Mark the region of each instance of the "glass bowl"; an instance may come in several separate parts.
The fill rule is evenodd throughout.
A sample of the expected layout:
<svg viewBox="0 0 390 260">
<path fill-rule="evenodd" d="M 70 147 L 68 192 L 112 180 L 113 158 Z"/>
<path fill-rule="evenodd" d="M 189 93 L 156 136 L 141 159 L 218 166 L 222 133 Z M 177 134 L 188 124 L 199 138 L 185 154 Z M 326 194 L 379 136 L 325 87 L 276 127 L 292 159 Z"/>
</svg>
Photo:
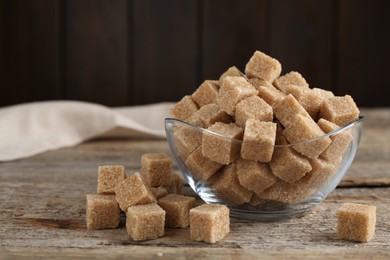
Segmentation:
<svg viewBox="0 0 390 260">
<path fill-rule="evenodd" d="M 272 159 L 269 163 L 244 160 L 241 155 L 242 141 L 225 137 L 205 129 L 177 119 L 165 118 L 165 128 L 168 142 L 173 156 L 179 168 L 190 187 L 207 203 L 217 203 L 229 206 L 231 217 L 265 221 L 277 220 L 302 215 L 326 198 L 337 186 L 351 165 L 359 145 L 364 117 L 359 118 L 322 136 L 301 142 L 292 144 L 251 147 L 255 150 L 260 152 L 264 149 L 273 149 Z M 302 152 L 302 148 L 310 150 L 316 149 L 316 145 L 326 139 L 331 140 L 327 153 L 321 154 L 318 158 L 310 159 L 297 152 L 296 149 Z M 207 149 L 213 149 L 217 147 L 216 151 L 223 157 L 228 149 L 232 162 L 223 164 L 214 161 L 203 155 Z M 213 141 L 210 148 L 210 136 Z M 217 145 L 221 145 L 220 150 Z"/>
</svg>

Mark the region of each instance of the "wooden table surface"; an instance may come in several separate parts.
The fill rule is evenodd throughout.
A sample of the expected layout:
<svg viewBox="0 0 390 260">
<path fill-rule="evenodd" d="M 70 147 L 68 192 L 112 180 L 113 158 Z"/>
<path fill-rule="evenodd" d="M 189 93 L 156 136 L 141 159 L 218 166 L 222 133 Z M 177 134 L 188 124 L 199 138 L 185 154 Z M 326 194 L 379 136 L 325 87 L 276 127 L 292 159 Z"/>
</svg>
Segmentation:
<svg viewBox="0 0 390 260">
<path fill-rule="evenodd" d="M 115 259 L 127 257 L 173 259 L 198 258 L 207 259 L 224 258 L 229 259 L 252 258 L 318 258 L 390 259 L 390 109 L 363 109 L 361 114 L 365 116 L 365 124 L 359 150 L 352 166 L 336 190 L 324 201 L 304 216 L 275 222 L 256 222 L 231 218 L 231 233 L 224 239 L 213 245 L 189 240 L 189 229 L 166 229 L 166 235 L 159 239 L 141 242 L 133 242 L 127 235 L 124 227 L 112 230 L 87 230 L 85 223 L 85 194 L 96 192 L 98 165 L 111 164 L 124 164 L 128 173 L 136 171 L 140 168 L 140 158 L 143 153 L 154 152 L 170 152 L 166 140 L 93 140 L 77 146 L 52 151 L 29 158 L 16 161 L 0 163 L 0 259 L 19 259 L 23 257 L 30 257 L 44 259 L 73 258 Z M 358 243 L 340 240 L 336 237 L 336 211 L 344 201 L 377 205 L 377 225 L 374 239 L 368 243 Z M 189 187 L 185 187 L 185 193 L 195 196 Z"/>
</svg>

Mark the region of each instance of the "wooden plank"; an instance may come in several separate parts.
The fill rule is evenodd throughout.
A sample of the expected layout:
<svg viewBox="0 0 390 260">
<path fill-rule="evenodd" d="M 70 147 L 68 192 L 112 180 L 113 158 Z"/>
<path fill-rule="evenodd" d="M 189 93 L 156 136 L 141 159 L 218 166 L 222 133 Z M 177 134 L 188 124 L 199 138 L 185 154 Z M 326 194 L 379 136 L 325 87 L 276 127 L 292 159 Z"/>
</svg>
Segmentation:
<svg viewBox="0 0 390 260">
<path fill-rule="evenodd" d="M 39 0 L 35 1 L 11 0 L 3 0 L 1 3 L 0 14 L 1 18 L 0 29 L 0 37 L 1 41 L 0 52 L 0 84 L 2 91 L 0 98 L 0 106 L 10 105 L 23 102 L 53 99 L 58 99 L 61 91 L 59 79 L 59 48 L 58 44 L 59 40 L 59 0 Z"/>
<path fill-rule="evenodd" d="M 336 88 L 335 67 L 335 51 L 333 31 L 333 22 L 335 18 L 335 14 L 333 11 L 333 1 L 320 1 L 304 0 L 294 1 L 278 0 L 276 1 L 269 1 L 270 5 L 267 9 L 267 43 L 266 47 L 270 55 L 278 59 L 282 65 L 282 74 L 286 73 L 293 70 L 300 72 L 312 87 L 318 87 L 334 91 Z"/>
<path fill-rule="evenodd" d="M 197 5 L 196 1 L 190 0 L 169 0 L 165 1 L 151 0 L 134 0 L 134 33 L 133 37 L 134 43 L 134 58 L 133 62 L 134 70 L 134 82 L 132 92 L 132 103 L 137 104 L 167 101 L 177 101 L 187 94 L 191 94 L 195 90 L 196 84 L 196 43 L 197 39 L 196 34 L 196 23 Z"/>
<path fill-rule="evenodd" d="M 339 64 L 339 87 L 338 94 L 350 94 L 360 106 L 390 106 L 389 98 L 390 94 L 389 86 L 390 82 L 387 63 L 390 58 L 390 53 L 387 48 L 390 44 L 390 17 L 387 12 L 390 8 L 390 2 L 383 0 L 370 1 L 358 0 L 347 0 L 345 1 L 340 1 L 340 6 L 339 53 L 340 57 Z"/>
<path fill-rule="evenodd" d="M 202 65 L 201 81 L 208 79 L 219 79 L 220 75 L 230 67 L 235 66 L 243 71 L 247 62 L 254 52 L 256 50 L 268 51 L 266 47 L 267 34 L 266 30 L 267 6 L 265 0 L 260 1 L 252 0 L 236 1 L 232 0 L 226 1 L 218 0 L 216 1 L 203 1 L 203 7 L 201 28 L 201 49 Z"/>
<path fill-rule="evenodd" d="M 96 0 L 87 0 L 83 1 L 71 0 L 65 2 L 66 24 L 66 56 L 65 82 L 66 86 L 65 95 L 66 99 L 75 99 L 99 103 L 112 106 L 128 105 L 128 100 L 128 78 L 127 56 L 128 38 L 128 4 L 126 0 L 116 0 L 112 1 Z"/>
</svg>

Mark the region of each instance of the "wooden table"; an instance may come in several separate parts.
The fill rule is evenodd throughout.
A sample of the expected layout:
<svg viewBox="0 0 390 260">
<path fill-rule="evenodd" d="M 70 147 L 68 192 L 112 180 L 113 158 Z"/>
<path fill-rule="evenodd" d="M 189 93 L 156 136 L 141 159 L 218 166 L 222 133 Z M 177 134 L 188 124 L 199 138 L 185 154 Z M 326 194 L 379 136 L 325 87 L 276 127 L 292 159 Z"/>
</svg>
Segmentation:
<svg viewBox="0 0 390 260">
<path fill-rule="evenodd" d="M 152 152 L 170 152 L 165 140 L 93 140 L 80 145 L 49 152 L 25 159 L 11 162 L 0 163 L 0 258 L 18 259 L 22 257 L 31 257 L 43 259 L 64 258 L 76 258 L 113 259 L 126 257 L 180 259 L 197 257 L 202 258 L 256 258 L 260 256 L 266 258 L 294 257 L 298 258 L 325 257 L 332 259 L 344 257 L 361 258 L 390 258 L 390 109 L 364 109 L 362 113 L 366 119 L 359 150 L 352 166 L 338 188 L 323 202 L 303 217 L 273 222 L 255 222 L 231 218 L 231 233 L 223 240 L 213 245 L 189 240 L 189 229 L 167 229 L 164 237 L 154 240 L 134 243 L 126 234 L 124 227 L 112 230 L 87 230 L 85 223 L 85 194 L 96 192 L 97 174 L 97 166 L 105 164 L 125 164 L 128 173 L 136 171 L 140 168 L 140 158 L 143 153 Z M 357 243 L 339 240 L 336 235 L 336 210 L 343 202 L 353 202 L 377 205 L 377 221 L 375 237 L 370 243 Z M 194 195 L 187 186 L 184 192 Z"/>
</svg>

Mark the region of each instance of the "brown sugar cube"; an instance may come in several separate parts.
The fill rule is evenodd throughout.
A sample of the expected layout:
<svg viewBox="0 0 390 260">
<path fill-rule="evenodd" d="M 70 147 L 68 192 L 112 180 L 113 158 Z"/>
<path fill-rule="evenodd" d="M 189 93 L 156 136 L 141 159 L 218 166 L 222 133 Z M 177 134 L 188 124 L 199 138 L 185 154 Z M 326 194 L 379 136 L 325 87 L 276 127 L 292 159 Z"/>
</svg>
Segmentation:
<svg viewBox="0 0 390 260">
<path fill-rule="evenodd" d="M 293 121 L 296 115 L 299 114 L 307 117 L 311 117 L 310 116 L 300 103 L 299 103 L 293 95 L 289 94 L 283 99 L 275 103 L 273 107 L 274 116 L 277 118 L 284 127 L 288 127 Z"/>
<path fill-rule="evenodd" d="M 317 158 L 315 159 L 311 159 L 309 160 L 312 167 L 312 170 L 308 173 L 300 180 L 298 182 L 301 186 L 305 186 L 305 187 L 317 190 L 323 187 L 335 176 L 336 170 L 336 165 L 332 162 L 321 158 Z"/>
<path fill-rule="evenodd" d="M 229 205 L 239 205 L 244 203 L 249 202 L 253 192 L 243 187 L 240 183 L 238 179 L 236 166 L 235 162 L 229 165 L 224 167 L 221 171 L 214 175 L 210 181 L 214 190 L 215 190 L 219 197 L 226 201 Z"/>
<path fill-rule="evenodd" d="M 150 189 L 152 193 L 157 200 L 163 197 L 168 195 L 168 193 L 167 189 L 161 186 L 157 187 L 151 187 Z"/>
<path fill-rule="evenodd" d="M 276 123 L 270 122 L 262 122 L 258 120 L 254 119 L 248 119 L 246 122 L 243 140 L 241 148 L 241 156 L 243 159 L 259 161 L 260 162 L 269 162 L 272 158 L 272 154 L 274 149 L 276 134 Z"/>
<path fill-rule="evenodd" d="M 202 181 L 206 181 L 223 166 L 223 164 L 213 161 L 207 157 L 203 156 L 202 151 L 202 147 L 198 147 L 193 153 L 192 152 L 185 162 L 186 165 L 195 177 Z"/>
<path fill-rule="evenodd" d="M 87 194 L 86 199 L 86 221 L 87 229 L 108 229 L 117 228 L 119 224 L 120 216 L 120 209 L 114 195 L 92 194 Z"/>
<path fill-rule="evenodd" d="M 338 219 L 337 224 L 337 234 L 340 239 L 342 239 L 360 242 L 368 242 L 374 237 L 376 221 L 376 207 L 372 205 L 367 205 L 351 203 L 344 203 L 338 210 L 337 215 Z"/>
<path fill-rule="evenodd" d="M 295 150 L 288 146 L 282 146 L 278 147 L 275 147 L 270 165 L 273 174 L 286 182 L 293 183 L 301 178 L 308 172 L 312 170 L 312 166 L 310 164 L 309 160 L 305 157 L 296 152 Z"/>
<path fill-rule="evenodd" d="M 237 67 L 233 66 L 229 68 L 228 69 L 228 70 L 226 71 L 220 76 L 219 80 L 219 84 L 222 84 L 222 80 L 228 76 L 241 77 L 245 76 L 244 75 Z"/>
<path fill-rule="evenodd" d="M 315 92 L 321 96 L 322 96 L 323 100 L 324 99 L 335 97 L 334 96 L 333 92 L 318 88 L 313 88 L 312 91 Z"/>
<path fill-rule="evenodd" d="M 255 162 L 256 161 L 251 161 L 242 159 L 238 159 L 236 165 L 238 179 L 240 184 L 247 189 L 252 191 L 257 194 L 261 194 L 264 190 L 268 188 L 274 184 L 276 180 L 276 178 L 272 173 L 270 169 L 268 164 Z"/>
<path fill-rule="evenodd" d="M 126 227 L 127 233 L 133 240 L 138 241 L 156 239 L 164 235 L 165 217 L 166 213 L 162 208 L 155 203 L 140 205 L 129 207 L 126 213 Z"/>
<path fill-rule="evenodd" d="M 343 131 L 330 136 L 332 142 L 328 147 L 320 156 L 321 157 L 327 160 L 332 162 L 336 162 L 339 161 L 339 158 L 342 157 L 352 141 L 352 137 L 349 132 L 350 131 Z M 324 119 L 320 119 L 317 124 L 319 125 L 322 130 L 326 133 L 328 133 L 335 130 L 340 127 L 335 124 L 331 122 Z"/>
<path fill-rule="evenodd" d="M 224 164 L 228 164 L 235 160 L 240 154 L 240 144 L 235 140 L 241 140 L 243 135 L 243 129 L 234 124 L 235 123 L 228 124 L 217 122 L 208 128 L 209 131 L 216 133 L 216 134 L 211 133 L 204 131 L 202 135 L 202 154 L 212 160 L 219 163 Z"/>
<path fill-rule="evenodd" d="M 315 158 L 319 156 L 331 143 L 331 139 L 327 136 L 313 141 L 307 142 L 302 142 L 304 141 L 325 135 L 325 134 L 312 118 L 300 115 L 296 115 L 293 122 L 287 127 L 283 130 L 283 134 L 289 142 L 289 143 L 294 144 L 293 148 L 301 154 L 310 158 Z"/>
<path fill-rule="evenodd" d="M 182 193 L 182 189 L 184 185 L 184 183 L 182 179 L 176 174 L 172 174 L 171 179 L 171 183 L 163 187 L 167 189 L 168 194 L 180 194 Z"/>
<path fill-rule="evenodd" d="M 235 112 L 236 104 L 241 100 L 247 97 L 254 96 L 258 94 L 258 92 L 245 78 L 241 77 L 237 77 L 227 76 L 222 81 L 221 87 L 216 101 L 217 104 L 230 115 L 234 116 Z"/>
<path fill-rule="evenodd" d="M 202 107 L 215 101 L 218 94 L 219 88 L 219 82 L 217 81 L 209 80 L 205 80 L 192 95 L 192 99 L 197 103 L 199 107 Z"/>
<path fill-rule="evenodd" d="M 290 85 L 295 85 L 303 88 L 307 88 L 310 86 L 302 76 L 301 74 L 295 71 L 292 71 L 276 79 L 273 83 L 278 89 L 285 93 L 287 93 L 286 87 L 287 87 Z"/>
<path fill-rule="evenodd" d="M 189 226 L 189 213 L 190 209 L 194 208 L 196 200 L 194 197 L 184 196 L 185 195 L 170 194 L 158 200 L 158 204 L 161 208 L 165 210 L 166 214 L 165 226 L 171 228 L 185 228 Z"/>
<path fill-rule="evenodd" d="M 246 64 L 245 73 L 249 78 L 259 78 L 267 81 L 272 82 L 279 77 L 282 69 L 281 65 L 279 61 L 259 51 L 255 51 L 253 55 L 250 59 L 248 63 Z"/>
<path fill-rule="evenodd" d="M 152 203 L 156 202 L 156 200 L 147 184 L 144 181 L 139 173 L 135 173 L 124 180 L 118 184 L 115 188 L 116 199 L 122 211 L 126 211 L 128 207 L 136 205 Z"/>
<path fill-rule="evenodd" d="M 195 112 L 199 109 L 198 105 L 195 103 L 191 96 L 187 95 L 186 95 L 177 103 L 175 105 L 170 111 L 171 115 L 175 118 L 179 119 L 180 120 L 185 120 L 188 118 Z"/>
<path fill-rule="evenodd" d="M 202 111 L 198 110 L 194 112 L 190 117 L 186 119 L 186 122 L 198 127 L 204 128 L 208 128 L 207 127 L 203 121 L 201 117 L 201 112 Z"/>
<path fill-rule="evenodd" d="M 346 96 L 329 98 L 325 99 L 322 104 L 320 109 L 319 116 L 320 117 L 332 122 L 340 126 L 342 126 L 350 122 L 358 117 L 360 112 L 351 96 L 347 95 Z"/>
<path fill-rule="evenodd" d="M 184 126 L 174 132 L 173 137 L 174 142 L 174 146 L 177 152 L 177 153 L 181 160 L 185 161 L 188 157 L 196 148 L 200 147 L 202 140 L 202 132 L 189 126 Z"/>
<path fill-rule="evenodd" d="M 245 127 L 246 120 L 251 119 L 257 119 L 261 121 L 273 121 L 273 111 L 271 106 L 267 104 L 264 100 L 257 96 L 252 96 L 242 100 L 237 104 L 236 109 L 235 116 L 236 124 L 241 127 Z"/>
<path fill-rule="evenodd" d="M 190 210 L 190 236 L 192 240 L 199 241 L 203 241 L 209 243 L 215 243 L 220 240 L 224 238 L 230 231 L 230 223 L 229 210 L 226 206 L 217 204 L 203 204 L 199 206 Z"/>
<path fill-rule="evenodd" d="M 209 104 L 204 106 L 199 110 L 200 118 L 202 121 L 203 126 L 204 124 L 204 128 L 206 128 L 212 125 L 217 122 L 230 123 L 232 122 L 232 117 L 228 114 L 221 108 L 216 104 L 212 103 L 214 104 Z"/>
<path fill-rule="evenodd" d="M 140 173 L 142 177 L 150 187 L 154 187 L 166 185 L 170 183 L 170 178 L 172 174 L 172 158 L 168 157 L 165 153 L 150 153 L 148 154 L 143 154 L 141 158 L 141 169 Z"/>
<path fill-rule="evenodd" d="M 258 91 L 258 96 L 268 103 L 268 104 L 272 106 L 277 102 L 282 99 L 286 97 L 286 94 L 275 88 L 270 82 L 256 78 L 252 78 L 248 80 Z"/>
<path fill-rule="evenodd" d="M 103 166 L 99 166 L 98 169 L 98 176 L 97 193 L 102 194 L 114 194 L 114 189 L 117 184 L 121 181 L 125 179 L 125 177 L 124 166 L 120 165 L 107 165 Z"/>
<path fill-rule="evenodd" d="M 285 87 L 287 94 L 292 94 L 308 113 L 314 120 L 317 116 L 318 112 L 320 108 L 324 98 L 320 93 L 308 88 L 303 88 L 299 86 L 295 85 L 289 85 Z"/>
</svg>

